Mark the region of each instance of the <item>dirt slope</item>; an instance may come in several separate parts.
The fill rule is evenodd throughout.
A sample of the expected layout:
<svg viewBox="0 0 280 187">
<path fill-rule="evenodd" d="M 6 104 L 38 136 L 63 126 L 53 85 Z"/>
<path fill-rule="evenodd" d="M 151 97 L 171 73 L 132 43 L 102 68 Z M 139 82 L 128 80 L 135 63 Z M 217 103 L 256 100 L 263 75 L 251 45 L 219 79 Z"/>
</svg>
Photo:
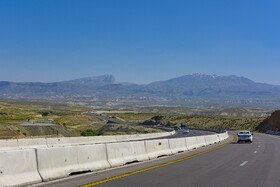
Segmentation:
<svg viewBox="0 0 280 187">
<path fill-rule="evenodd" d="M 261 132 L 267 132 L 265 131 L 270 130 L 275 131 L 277 127 L 280 131 L 280 110 L 276 110 L 278 111 L 273 112 L 270 117 L 266 118 L 261 124 L 260 122 L 260 125 L 256 127 L 256 131 L 257 130 Z"/>
</svg>

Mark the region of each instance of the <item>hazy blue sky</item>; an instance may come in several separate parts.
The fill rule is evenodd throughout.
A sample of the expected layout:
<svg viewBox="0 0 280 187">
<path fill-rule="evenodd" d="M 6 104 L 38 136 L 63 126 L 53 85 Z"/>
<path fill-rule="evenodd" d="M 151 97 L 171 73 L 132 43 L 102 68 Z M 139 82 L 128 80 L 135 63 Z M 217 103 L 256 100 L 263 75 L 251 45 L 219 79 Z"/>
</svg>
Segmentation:
<svg viewBox="0 0 280 187">
<path fill-rule="evenodd" d="M 233 75 L 243 76 L 258 82 L 262 82 L 280 85 L 280 0 L 274 0 L 188 0 L 183 1 L 169 0 L 70 0 L 19 0 L 0 0 L 0 81 L 30 81 L 51 82 L 105 74 L 114 74 L 119 81 L 146 83 L 158 80 L 163 80 L 197 72 L 206 74 Z"/>
</svg>

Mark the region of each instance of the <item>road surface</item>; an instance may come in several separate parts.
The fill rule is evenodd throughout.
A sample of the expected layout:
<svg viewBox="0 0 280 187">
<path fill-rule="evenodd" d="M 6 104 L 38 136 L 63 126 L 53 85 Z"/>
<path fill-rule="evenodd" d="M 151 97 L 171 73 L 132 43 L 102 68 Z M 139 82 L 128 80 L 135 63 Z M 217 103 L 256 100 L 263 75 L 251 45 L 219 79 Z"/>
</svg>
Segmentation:
<svg viewBox="0 0 280 187">
<path fill-rule="evenodd" d="M 96 113 L 88 112 L 83 113 L 86 115 L 91 115 L 98 116 L 104 120 L 105 121 L 110 121 L 114 123 L 126 125 L 135 126 L 142 126 L 152 128 L 159 129 L 167 131 L 171 131 L 174 129 L 171 127 L 162 127 L 143 125 L 135 123 L 133 123 L 117 119 L 117 118 L 106 116 L 108 115 L 100 115 Z M 175 138 L 186 137 L 195 136 L 208 135 L 212 134 L 212 133 L 208 131 L 196 130 L 190 129 L 190 132 L 188 133 L 184 133 L 184 129 L 179 129 L 181 130 L 176 131 L 176 134 L 171 136 L 158 138 L 155 139 L 171 138 Z"/>
</svg>

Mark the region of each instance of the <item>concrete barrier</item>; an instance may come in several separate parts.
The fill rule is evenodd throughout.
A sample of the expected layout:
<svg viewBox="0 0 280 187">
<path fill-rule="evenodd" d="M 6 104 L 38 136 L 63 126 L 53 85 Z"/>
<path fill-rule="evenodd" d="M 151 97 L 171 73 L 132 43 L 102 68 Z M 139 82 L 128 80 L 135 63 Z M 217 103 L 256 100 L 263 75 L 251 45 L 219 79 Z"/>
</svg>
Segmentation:
<svg viewBox="0 0 280 187">
<path fill-rule="evenodd" d="M 106 143 L 113 142 L 117 142 L 117 138 L 116 137 L 118 136 L 109 135 L 111 136 L 100 136 L 88 137 L 88 141 L 91 143 Z"/>
<path fill-rule="evenodd" d="M 214 144 L 219 141 L 219 140 L 216 134 L 212 134 L 214 135 L 210 135 L 204 136 L 206 145 L 210 145 Z"/>
<path fill-rule="evenodd" d="M 106 146 L 107 151 L 108 161 L 112 167 L 114 167 L 124 165 L 127 163 L 138 161 L 142 161 L 149 160 L 149 158 L 146 152 L 145 146 L 145 142 L 143 141 L 137 141 L 135 142 L 129 142 L 111 143 L 107 143 Z"/>
<path fill-rule="evenodd" d="M 194 137 L 189 137 L 185 138 L 187 149 L 190 150 L 195 149 L 199 147 L 199 145 L 197 141 L 197 139 L 194 135 Z"/>
<path fill-rule="evenodd" d="M 102 144 L 94 144 L 82 145 L 95 141 L 102 141 L 101 137 L 64 138 L 58 144 L 54 141 L 49 143 L 52 146 L 63 146 L 65 147 L 44 147 L 33 149 L 5 150 L 0 151 L 0 186 L 18 186 L 31 184 L 54 179 L 66 177 L 70 174 L 75 172 L 92 171 L 96 171 L 118 166 L 124 165 L 131 162 L 138 161 L 143 161 L 160 157 L 161 156 L 175 154 L 182 151 L 185 151 L 211 144 L 226 139 L 228 136 L 228 132 L 204 136 L 170 139 L 163 139 L 112 143 Z M 23 140 L 0 140 L 0 146 L 22 147 L 33 146 L 40 146 L 45 145 L 45 139 L 41 139 L 37 143 L 34 143 L 35 139 L 25 139 Z M 137 135 L 130 135 L 122 137 L 125 139 L 138 138 Z M 115 140 L 122 141 L 112 136 L 106 140 L 114 141 Z M 80 144 L 75 146 L 64 146 L 66 144 Z"/>
<path fill-rule="evenodd" d="M 37 150 L 38 166 L 39 172 L 45 182 L 54 179 L 66 177 L 70 174 L 74 172 L 90 171 L 94 171 L 109 168 L 110 166 L 107 160 L 106 152 L 106 148 L 104 144 L 97 144 L 93 145 L 73 146 L 64 147 L 42 148 L 38 148 Z"/>
<path fill-rule="evenodd" d="M 159 158 L 157 157 L 171 155 L 172 153 L 169 147 L 169 144 L 168 139 L 161 139 L 159 140 L 146 140 L 145 143 L 146 151 L 150 159 Z"/>
<path fill-rule="evenodd" d="M 12 149 L 16 149 L 20 148 L 18 146 L 18 140 L 16 139 L 3 139 L 5 140 L 0 140 L 0 150 L 7 150 Z"/>
<path fill-rule="evenodd" d="M 53 147 L 70 146 L 81 145 L 92 144 L 101 143 L 116 142 L 118 141 L 117 136 L 91 136 L 87 137 L 72 137 L 54 138 L 47 138 L 47 143 L 48 147 Z M 118 136 L 122 136 L 124 135 L 120 135 Z M 121 139 L 120 137 L 119 140 Z M 124 137 L 123 139 L 125 139 Z"/>
<path fill-rule="evenodd" d="M 63 146 L 82 145 L 90 144 L 103 143 L 117 142 L 124 141 L 130 141 L 147 139 L 151 138 L 155 138 L 172 135 L 176 132 L 174 131 L 170 132 L 158 133 L 143 134 L 125 135 L 108 136 L 104 136 L 82 137 L 73 137 L 51 138 L 37 138 L 31 139 L 33 138 L 25 139 L 14 139 L 0 140 L 0 150 L 22 149 L 27 148 L 31 148 L 52 147 L 61 147 Z"/>
<path fill-rule="evenodd" d="M 222 134 L 218 134 L 218 138 L 220 142 L 226 139 L 224 135 L 226 133 L 220 133 Z"/>
<path fill-rule="evenodd" d="M 229 136 L 228 137 L 228 132 L 226 132 L 219 134 L 220 139 L 219 137 L 220 141 L 222 141 L 228 138 Z"/>
<path fill-rule="evenodd" d="M 205 136 L 196 136 L 197 146 L 199 147 L 203 147 L 207 145 L 205 140 Z M 209 136 L 211 135 L 206 135 Z"/>
<path fill-rule="evenodd" d="M 222 133 L 220 134 L 215 135 L 217 136 L 217 142 L 223 141 L 222 140 Z"/>
<path fill-rule="evenodd" d="M 217 137 L 218 141 L 222 141 L 228 138 L 229 136 L 228 137 L 228 133 L 226 130 L 226 132 L 218 134 L 217 133 Z"/>
<path fill-rule="evenodd" d="M 175 153 L 183 152 L 188 150 L 186 143 L 186 138 L 175 138 L 167 140 L 169 141 L 170 151 L 171 149 L 172 154 L 177 154 Z"/>
<path fill-rule="evenodd" d="M 72 137 L 70 140 L 70 138 L 64 137 L 62 138 L 46 138 L 48 148 L 49 147 L 56 147 L 67 146 L 71 145 L 71 140 L 72 139 L 73 144 L 74 142 L 78 140 L 77 139 L 76 137 Z M 85 139 L 83 138 L 85 137 L 80 137 L 81 140 Z M 73 145 L 77 144 L 76 143 L 74 144 Z"/>
<path fill-rule="evenodd" d="M 43 147 L 47 147 L 47 143 L 46 138 L 37 138 L 35 139 L 18 139 L 18 147 L 21 148 L 34 148 Z"/>
<path fill-rule="evenodd" d="M 120 136 L 116 136 L 116 140 L 118 140 L 115 142 L 128 141 L 132 141 L 136 139 L 135 137 L 137 136 L 129 135 L 122 135 Z"/>
<path fill-rule="evenodd" d="M 78 153 L 76 148 L 71 147 L 56 147 L 52 148 L 38 148 L 37 150 L 38 162 L 38 168 L 39 172 L 43 179 L 43 181 L 48 181 L 53 179 L 62 178 L 68 176 L 69 174 L 73 172 L 78 171 L 78 161 L 77 157 Z"/>
<path fill-rule="evenodd" d="M 41 178 L 37 170 L 37 167 L 36 154 L 34 149 L 27 149 L 23 150 L 14 150 L 0 151 L 0 186 L 22 186 L 30 184 L 42 182 Z"/>
<path fill-rule="evenodd" d="M 93 171 L 103 170 L 111 167 L 108 161 L 107 153 L 106 152 L 106 148 L 105 144 L 92 144 L 94 145 L 89 145 L 77 146 L 78 150 L 78 155 L 79 169 L 80 171 L 84 171 L 88 170 Z"/>
</svg>

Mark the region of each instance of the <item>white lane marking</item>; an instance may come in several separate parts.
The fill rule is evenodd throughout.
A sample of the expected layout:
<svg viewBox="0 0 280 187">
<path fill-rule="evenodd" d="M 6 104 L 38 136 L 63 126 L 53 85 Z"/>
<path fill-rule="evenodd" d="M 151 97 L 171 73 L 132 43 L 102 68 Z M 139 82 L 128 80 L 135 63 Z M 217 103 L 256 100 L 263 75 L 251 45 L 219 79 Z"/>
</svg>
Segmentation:
<svg viewBox="0 0 280 187">
<path fill-rule="evenodd" d="M 256 153 L 257 153 L 257 151 L 253 152 Z"/>
<path fill-rule="evenodd" d="M 241 164 L 240 165 L 241 167 L 248 163 L 248 161 L 245 161 Z"/>
</svg>

